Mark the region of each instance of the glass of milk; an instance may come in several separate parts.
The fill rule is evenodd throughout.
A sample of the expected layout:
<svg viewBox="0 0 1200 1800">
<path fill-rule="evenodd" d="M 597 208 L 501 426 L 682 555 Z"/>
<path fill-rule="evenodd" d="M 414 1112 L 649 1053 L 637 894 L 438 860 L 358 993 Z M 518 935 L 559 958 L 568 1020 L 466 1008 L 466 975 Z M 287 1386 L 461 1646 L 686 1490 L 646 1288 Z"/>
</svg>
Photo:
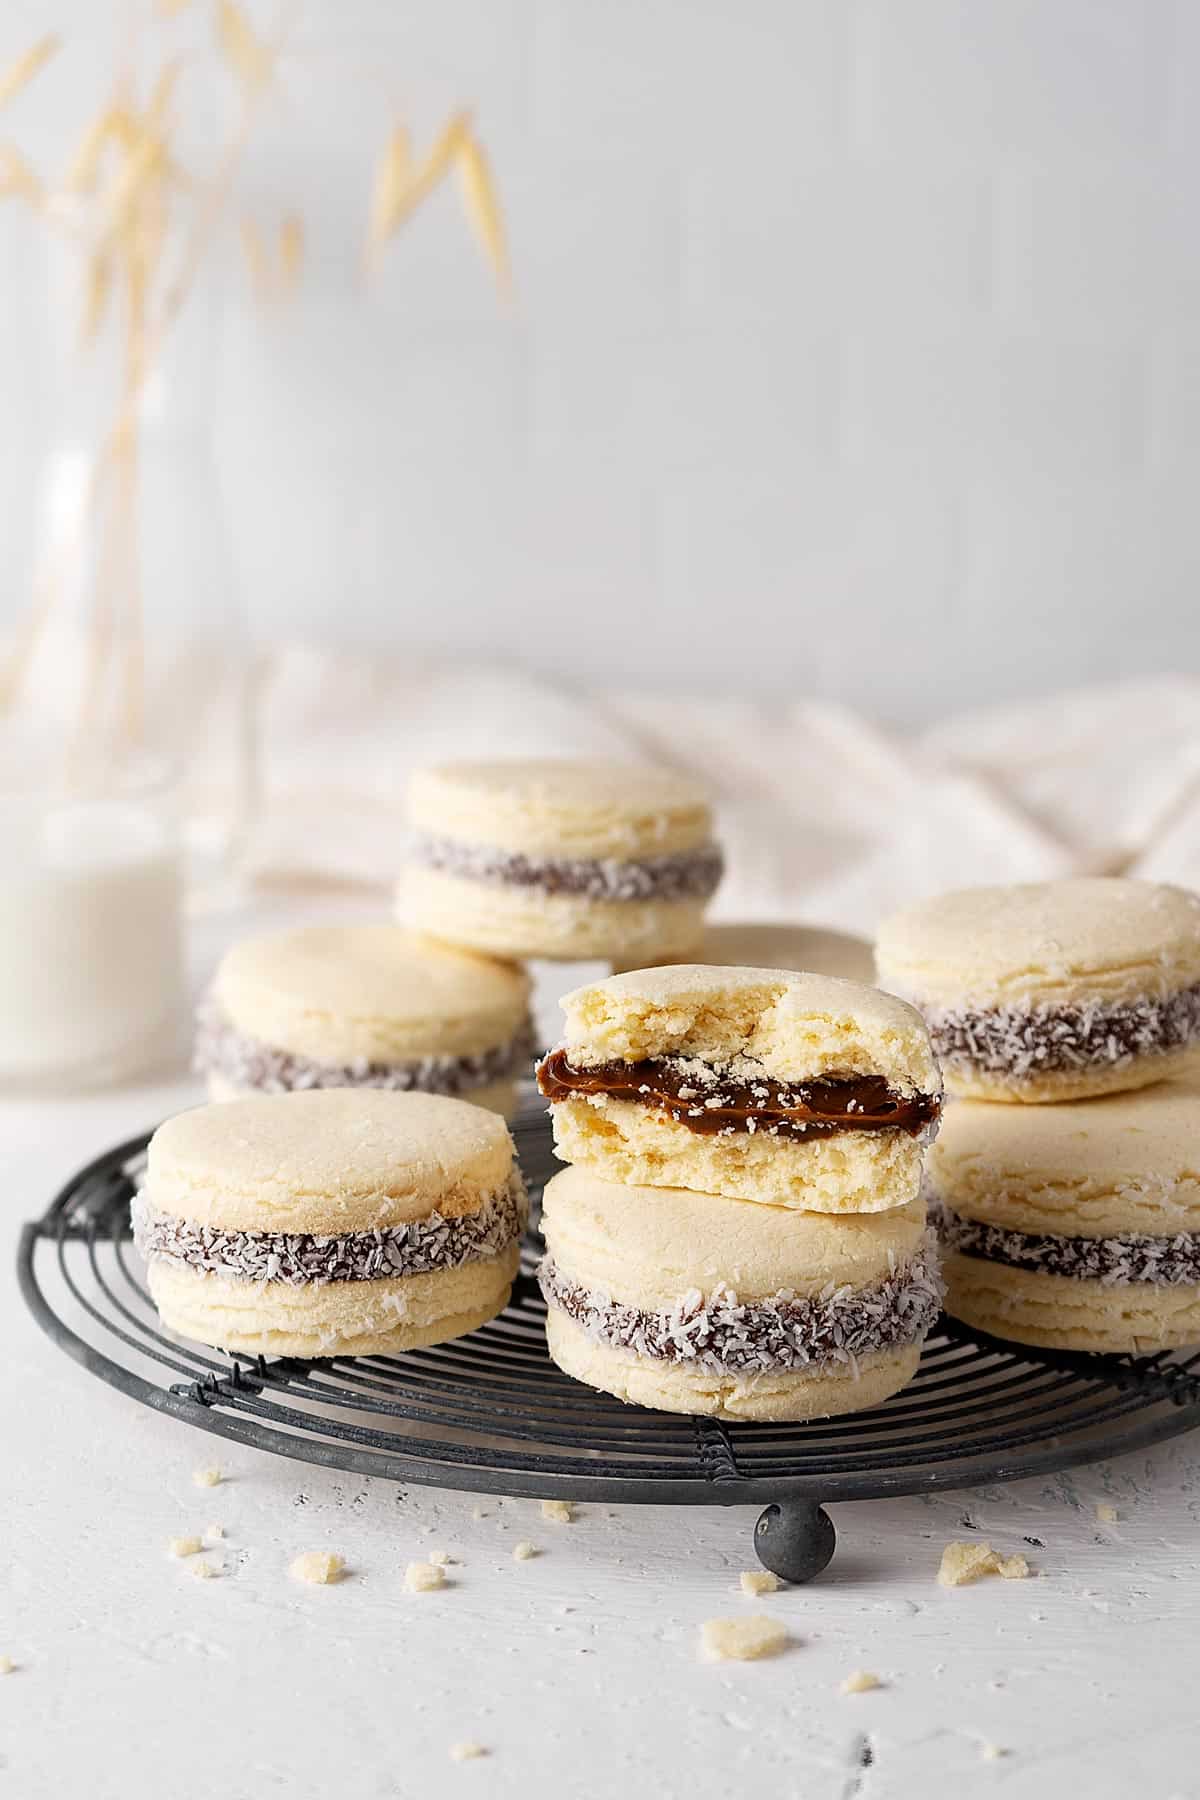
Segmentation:
<svg viewBox="0 0 1200 1800">
<path fill-rule="evenodd" d="M 173 1060 L 180 1051 L 185 1010 L 181 865 L 175 776 L 167 762 L 143 757 L 98 769 L 94 776 L 64 787 L 22 787 L 10 766 L 0 782 L 0 1086 L 12 1089 L 67 1089 L 108 1084 Z"/>
</svg>

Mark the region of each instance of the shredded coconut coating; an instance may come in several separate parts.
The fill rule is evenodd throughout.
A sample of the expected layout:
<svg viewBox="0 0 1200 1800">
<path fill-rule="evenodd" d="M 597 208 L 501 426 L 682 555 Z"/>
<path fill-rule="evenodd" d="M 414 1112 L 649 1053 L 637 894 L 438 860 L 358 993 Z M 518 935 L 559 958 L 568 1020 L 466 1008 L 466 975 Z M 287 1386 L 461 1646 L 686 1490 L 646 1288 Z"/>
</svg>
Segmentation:
<svg viewBox="0 0 1200 1800">
<path fill-rule="evenodd" d="M 1102 1282 L 1105 1286 L 1183 1286 L 1200 1284 L 1200 1234 L 1180 1233 L 1169 1236 L 1134 1234 L 1093 1238 L 1027 1233 L 961 1217 L 938 1199 L 928 1198 L 929 1217 L 945 1250 L 1036 1272 Z"/>
<path fill-rule="evenodd" d="M 718 845 L 710 843 L 693 850 L 635 860 L 533 857 L 491 846 L 418 833 L 409 840 L 408 859 L 430 869 L 490 885 L 537 888 L 552 894 L 566 894 L 599 900 L 672 901 L 709 898 L 719 885 L 724 871 L 724 857 Z"/>
<path fill-rule="evenodd" d="M 131 1208 L 135 1244 L 145 1260 L 162 1260 L 201 1271 L 253 1282 L 273 1281 L 295 1286 L 394 1278 L 450 1268 L 500 1255 L 523 1232 L 528 1213 L 528 1201 L 521 1175 L 514 1168 L 506 1185 L 476 1212 L 448 1219 L 434 1210 L 426 1218 L 391 1227 L 337 1236 L 229 1231 L 156 1211 L 142 1193 L 134 1198 Z"/>
<path fill-rule="evenodd" d="M 523 1073 L 533 1061 L 536 1048 L 534 1026 L 528 1018 L 511 1041 L 467 1056 L 431 1054 L 418 1060 L 383 1064 L 361 1058 L 344 1065 L 325 1064 L 265 1043 L 235 1028 L 210 995 L 197 1010 L 193 1063 L 196 1073 L 218 1075 L 236 1088 L 275 1094 L 310 1089 L 357 1087 L 402 1092 L 418 1091 L 455 1097 Z"/>
<path fill-rule="evenodd" d="M 638 1355 L 728 1373 L 804 1368 L 814 1363 L 855 1365 L 857 1357 L 921 1341 L 936 1321 L 944 1292 L 933 1233 L 926 1232 L 911 1259 L 897 1265 L 881 1282 L 862 1288 L 829 1286 L 814 1298 L 798 1298 L 789 1290 L 743 1305 L 734 1291 L 720 1283 L 707 1297 L 695 1289 L 682 1297 L 671 1312 L 654 1312 L 612 1302 L 606 1295 L 591 1291 L 561 1275 L 550 1256 L 544 1259 L 537 1274 L 547 1304 L 565 1313 L 601 1343 Z"/>
<path fill-rule="evenodd" d="M 1049 1072 L 1120 1066 L 1140 1057 L 1178 1050 L 1200 1040 L 1200 984 L 1164 997 L 1149 996 L 1112 1006 L 1097 1002 L 1084 1007 L 1012 1006 L 986 1010 L 940 1009 L 918 1003 L 927 1023 L 937 1058 L 946 1069 L 974 1069 L 1020 1077 Z"/>
</svg>

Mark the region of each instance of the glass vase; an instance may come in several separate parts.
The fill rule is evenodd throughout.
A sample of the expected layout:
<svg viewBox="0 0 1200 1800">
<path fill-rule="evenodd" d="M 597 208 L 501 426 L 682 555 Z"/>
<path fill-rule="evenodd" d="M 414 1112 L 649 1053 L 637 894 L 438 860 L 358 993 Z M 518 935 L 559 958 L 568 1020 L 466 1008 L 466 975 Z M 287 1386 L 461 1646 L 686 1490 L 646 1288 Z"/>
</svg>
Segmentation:
<svg viewBox="0 0 1200 1800">
<path fill-rule="evenodd" d="M 218 903 L 236 889 L 257 791 L 250 639 L 236 581 L 214 449 L 211 414 L 218 318 L 217 296 L 200 288 L 160 340 L 133 341 L 117 315 L 92 344 L 71 343 L 70 325 L 78 318 L 77 266 L 53 259 L 48 318 L 59 347 L 50 359 L 48 429 L 35 510 L 32 592 L 11 596 L 0 611 L 0 761 L 34 738 L 52 785 L 69 792 L 107 768 L 125 769 L 132 758 L 158 757 L 175 769 L 186 895 L 192 908 Z"/>
</svg>

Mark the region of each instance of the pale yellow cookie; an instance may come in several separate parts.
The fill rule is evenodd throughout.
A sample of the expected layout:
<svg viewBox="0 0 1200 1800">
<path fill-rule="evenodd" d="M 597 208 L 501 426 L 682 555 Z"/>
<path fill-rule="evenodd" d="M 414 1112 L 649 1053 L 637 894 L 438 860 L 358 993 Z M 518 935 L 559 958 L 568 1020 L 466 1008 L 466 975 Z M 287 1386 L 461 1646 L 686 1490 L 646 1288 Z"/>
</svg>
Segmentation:
<svg viewBox="0 0 1200 1800">
<path fill-rule="evenodd" d="M 735 1418 L 800 1419 L 858 1410 L 875 1404 L 905 1384 L 916 1370 L 922 1341 L 937 1315 L 940 1290 L 936 1261 L 919 1200 L 887 1213 L 833 1219 L 680 1190 L 632 1187 L 602 1181 L 585 1168 L 571 1168 L 557 1175 L 544 1190 L 543 1227 L 548 1253 L 538 1274 L 548 1306 L 547 1331 L 551 1355 L 569 1375 L 621 1398 L 661 1410 Z"/>
<path fill-rule="evenodd" d="M 223 958 L 197 1021 L 196 1064 L 208 1079 L 210 1098 L 225 1099 L 244 1093 L 350 1086 L 447 1094 L 511 1115 L 515 1105 L 515 1082 L 533 1060 L 528 977 L 519 968 L 387 924 L 302 928 L 237 943 Z"/>
<path fill-rule="evenodd" d="M 1040 1273 L 946 1251 L 943 1256 L 948 1314 L 990 1335 L 1033 1346 L 1109 1354 L 1145 1354 L 1200 1343 L 1200 1283 L 1178 1286 L 1112 1286 L 1100 1281 Z"/>
<path fill-rule="evenodd" d="M 971 1098 L 1049 1102 L 1138 1088 L 1192 1066 L 1200 1046 L 1200 897 L 1178 888 L 1125 879 L 1084 878 L 1047 883 L 959 890 L 890 917 L 880 929 L 875 953 L 882 985 L 912 1001 L 925 1014 L 950 1092 Z"/>
<path fill-rule="evenodd" d="M 720 878 L 722 861 L 713 839 L 710 807 L 697 783 L 648 765 L 548 760 L 450 764 L 418 772 L 409 786 L 410 841 L 396 899 L 401 920 L 452 943 L 516 958 L 652 960 L 685 952 L 700 940 L 706 906 Z"/>
<path fill-rule="evenodd" d="M 982 1330 L 1028 1344 L 1096 1351 L 1149 1351 L 1200 1341 L 1200 1083 L 1181 1079 L 1123 1094 L 1043 1108 L 956 1101 L 949 1107 L 928 1171 L 929 1196 L 946 1251 L 947 1311 Z"/>
<path fill-rule="evenodd" d="M 508 1133 L 500 1118 L 464 1102 L 431 1095 L 337 1089 L 241 1099 L 197 1109 L 167 1122 L 150 1142 L 146 1183 L 132 1205 L 135 1241 L 147 1262 L 150 1290 L 165 1324 L 182 1334 L 232 1351 L 311 1357 L 387 1353 L 432 1344 L 474 1329 L 503 1309 L 510 1295 L 527 1208 Z"/>
<path fill-rule="evenodd" d="M 1037 1108 L 978 1102 L 949 1104 L 929 1158 L 928 1175 L 932 1192 L 958 1215 L 1022 1231 L 1091 1238 L 1137 1233 L 1159 1236 L 1200 1232 L 1200 1079 L 1181 1078 L 1124 1094 Z"/>
<path fill-rule="evenodd" d="M 656 958 L 659 963 L 677 960 L 722 967 L 757 967 L 817 973 L 873 985 L 875 977 L 872 947 L 865 938 L 824 927 L 782 923 L 731 923 L 709 924 L 699 945 L 685 958 Z M 635 963 L 614 964 L 614 973 L 634 969 Z"/>
<path fill-rule="evenodd" d="M 880 1211 L 906 1204 L 919 1190 L 923 1153 L 940 1111 L 940 1077 L 923 1023 L 913 1008 L 875 989 L 830 977 L 768 969 L 683 965 L 625 973 L 565 996 L 565 1039 L 538 1067 L 540 1090 L 551 1099 L 558 1154 L 616 1181 L 697 1189 L 777 1206 L 824 1212 Z"/>
</svg>

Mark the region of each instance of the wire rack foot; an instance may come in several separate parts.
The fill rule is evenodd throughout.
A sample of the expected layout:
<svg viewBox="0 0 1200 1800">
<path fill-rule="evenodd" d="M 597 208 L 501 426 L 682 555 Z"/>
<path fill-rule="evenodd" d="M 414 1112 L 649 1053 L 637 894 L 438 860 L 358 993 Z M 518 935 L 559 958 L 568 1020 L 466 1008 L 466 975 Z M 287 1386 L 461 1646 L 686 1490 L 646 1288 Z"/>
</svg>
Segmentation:
<svg viewBox="0 0 1200 1800">
<path fill-rule="evenodd" d="M 836 1532 L 830 1516 L 819 1503 L 807 1499 L 771 1504 L 764 1509 L 755 1525 L 754 1544 L 759 1561 L 770 1571 L 789 1583 L 802 1585 L 822 1573 L 832 1559 L 836 1546 Z"/>
</svg>

